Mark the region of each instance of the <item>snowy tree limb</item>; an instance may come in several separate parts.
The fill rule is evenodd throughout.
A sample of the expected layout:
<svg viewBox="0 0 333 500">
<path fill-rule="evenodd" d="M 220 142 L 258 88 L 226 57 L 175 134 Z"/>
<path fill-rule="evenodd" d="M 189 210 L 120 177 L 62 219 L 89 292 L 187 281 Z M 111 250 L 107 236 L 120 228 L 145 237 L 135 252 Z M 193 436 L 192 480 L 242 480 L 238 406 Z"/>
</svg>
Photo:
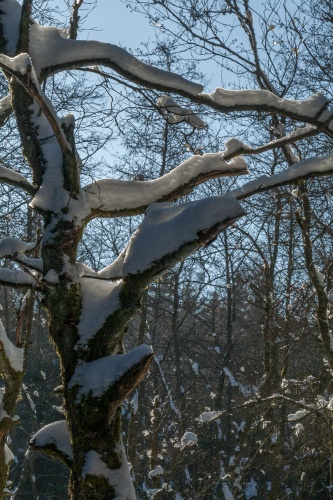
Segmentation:
<svg viewBox="0 0 333 500">
<path fill-rule="evenodd" d="M 197 129 L 205 128 L 206 126 L 205 122 L 197 115 L 191 111 L 191 109 L 181 107 L 174 99 L 167 95 L 163 95 L 158 98 L 156 105 L 161 111 L 163 115 L 170 124 L 175 124 L 184 121 L 188 122 L 194 128 L 199 128 Z"/>
<path fill-rule="evenodd" d="M 153 359 L 154 354 L 151 348 L 145 345 L 137 347 L 125 354 L 116 354 L 94 360 L 88 363 L 79 363 L 71 380 L 68 387 L 76 394 L 76 400 L 79 402 L 87 398 L 89 399 L 93 398 L 97 399 L 96 405 L 100 404 L 104 405 L 104 400 L 109 401 L 109 406 L 110 418 L 113 418 L 114 413 L 126 398 L 135 388 L 145 376 Z"/>
<path fill-rule="evenodd" d="M 256 194 L 289 184 L 298 180 L 309 178 L 329 175 L 333 173 L 333 154 L 321 157 L 315 157 L 306 159 L 279 173 L 268 176 L 265 175 L 258 178 L 245 184 L 239 188 L 229 192 L 229 194 L 240 200 L 247 198 Z"/>
<path fill-rule="evenodd" d="M 23 373 L 23 364 L 24 350 L 14 346 L 8 338 L 1 321 L 0 322 L 0 359 L 1 357 L 0 365 L 3 371 L 7 373 L 18 372 Z"/>
<path fill-rule="evenodd" d="M 242 158 L 237 158 L 229 162 L 225 162 L 223 153 L 195 155 L 167 174 L 157 179 L 150 181 L 126 181 L 111 179 L 100 180 L 83 188 L 87 205 L 91 207 L 93 213 L 89 218 L 93 216 L 131 215 L 143 213 L 147 206 L 156 202 L 172 201 L 192 191 L 194 187 L 212 178 L 234 175 L 244 175 L 248 173 L 245 162 Z"/>
<path fill-rule="evenodd" d="M 117 267 L 121 280 L 115 283 L 106 283 L 102 280 L 81 278 L 81 288 L 83 295 L 82 307 L 78 331 L 80 338 L 77 344 L 81 359 L 89 361 L 116 349 L 128 321 L 139 308 L 141 295 L 145 287 L 178 262 L 208 243 L 222 231 L 245 214 L 244 210 L 232 196 L 218 196 L 174 206 L 170 203 L 153 204 L 149 207 L 145 219 L 131 238 Z M 107 268 L 100 273 L 104 279 L 108 279 L 109 274 L 114 273 L 114 269 Z M 93 297 L 98 297 L 98 302 L 92 306 Z M 88 344 L 91 348 L 89 352 L 85 349 Z"/>
<path fill-rule="evenodd" d="M 4 55 L 0 55 L 0 67 L 5 71 L 17 79 L 19 82 L 35 100 L 51 126 L 57 139 L 63 154 L 66 155 L 72 153 L 70 144 L 68 143 L 52 105 L 45 95 L 40 86 L 33 67 L 29 54 L 23 53 L 13 58 Z"/>
<path fill-rule="evenodd" d="M 267 90 L 229 90 L 218 88 L 211 94 L 200 94 L 196 96 L 192 96 L 191 100 L 196 103 L 205 105 L 224 113 L 228 113 L 238 111 L 259 111 L 277 114 L 288 117 L 294 120 L 306 122 L 319 126 L 319 127 L 331 119 L 332 111 L 327 110 L 330 100 L 320 93 L 317 93 L 302 101 L 278 97 L 273 93 Z M 323 129 L 328 135 L 333 136 L 333 129 L 332 124 Z"/>
<path fill-rule="evenodd" d="M 0 268 L 0 284 L 6 286 L 10 286 L 16 288 L 34 288 L 37 286 L 37 282 L 35 278 L 31 275 L 21 270 L 12 270 L 4 268 Z"/>
<path fill-rule="evenodd" d="M 31 243 L 25 242 L 15 238 L 5 238 L 0 241 L 0 258 L 6 258 L 16 262 L 25 266 L 30 269 L 37 271 L 42 272 L 43 268 L 43 263 L 41 259 L 35 258 L 31 258 L 25 255 L 25 252 L 31 251 L 35 247 L 35 243 Z"/>
<path fill-rule="evenodd" d="M 11 99 L 10 95 L 7 95 L 7 96 L 1 99 L 0 100 L 0 126 L 3 126 L 11 114 L 12 113 L 11 100 Z"/>
<path fill-rule="evenodd" d="M 122 48 L 111 44 L 92 41 L 86 41 L 67 39 L 65 30 L 41 26 L 34 22 L 30 27 L 30 42 L 29 49 L 36 72 L 43 77 L 64 70 L 82 66 L 103 65 L 112 69 L 126 78 L 142 85 L 166 91 L 174 88 L 192 95 L 198 94 L 202 89 L 201 85 L 189 81 L 180 76 L 154 67 L 139 60 Z"/>
<path fill-rule="evenodd" d="M 291 144 L 304 139 L 317 135 L 324 129 L 331 119 L 330 117 L 322 126 L 308 125 L 302 128 L 298 128 L 289 134 L 269 142 L 261 146 L 254 148 L 242 143 L 236 139 L 232 139 L 225 144 L 235 145 L 230 152 L 226 151 L 224 155 L 225 160 L 229 160 L 237 156 L 245 154 L 248 155 L 254 155 Z"/>
<path fill-rule="evenodd" d="M 24 190 L 32 196 L 36 193 L 37 189 L 22 175 L 9 168 L 0 165 L 0 182 L 14 186 L 20 188 Z"/>
<path fill-rule="evenodd" d="M 56 458 L 65 463 L 69 468 L 73 460 L 73 454 L 70 440 L 70 436 L 67 424 L 65 420 L 57 421 L 47 425 L 40 429 L 32 438 L 29 444 L 35 450 L 43 452 Z"/>
<path fill-rule="evenodd" d="M 37 73 L 41 73 L 42 77 L 64 70 L 93 65 L 103 65 L 112 69 L 129 80 L 145 87 L 180 94 L 199 104 L 205 105 L 225 113 L 237 111 L 249 111 L 254 110 L 280 114 L 296 120 L 304 121 L 318 125 L 327 119 L 325 112 L 329 103 L 328 99 L 318 93 L 303 101 L 293 100 L 279 97 L 267 90 L 245 90 L 235 91 L 218 88 L 212 94 L 203 94 L 201 85 L 190 82 L 179 76 L 159 69 L 144 63 L 122 49 L 114 45 L 92 41 L 81 41 L 65 38 L 64 30 L 40 26 L 34 22 L 30 28 L 30 53 Z M 333 135 L 333 131 L 329 127 L 326 132 Z"/>
</svg>

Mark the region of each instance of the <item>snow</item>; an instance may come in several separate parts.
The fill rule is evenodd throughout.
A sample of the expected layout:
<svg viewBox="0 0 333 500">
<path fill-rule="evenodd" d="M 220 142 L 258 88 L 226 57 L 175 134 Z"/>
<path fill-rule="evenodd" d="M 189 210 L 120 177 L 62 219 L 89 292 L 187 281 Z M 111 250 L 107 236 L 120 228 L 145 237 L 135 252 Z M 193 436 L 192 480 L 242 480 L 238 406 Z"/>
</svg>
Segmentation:
<svg viewBox="0 0 333 500">
<path fill-rule="evenodd" d="M 30 108 L 32 112 L 31 120 L 38 133 L 38 138 L 40 142 L 43 155 L 45 161 L 42 185 L 31 202 L 31 206 L 45 210 L 49 210 L 55 213 L 61 213 L 61 209 L 68 206 L 69 198 L 69 192 L 63 188 L 64 179 L 63 174 L 63 155 L 57 139 L 54 134 L 53 129 L 43 113 L 40 113 L 40 108 L 35 102 Z M 61 122 L 54 116 L 59 125 L 59 130 L 61 130 Z M 51 103 L 48 108 L 52 109 Z"/>
<path fill-rule="evenodd" d="M 13 370 L 17 372 L 23 372 L 24 350 L 16 347 L 11 343 L 7 336 L 2 323 L 0 319 L 0 345 L 1 345 L 5 355 L 9 362 Z"/>
<path fill-rule="evenodd" d="M 276 444 L 279 436 L 279 433 L 273 433 L 271 436 L 271 442 L 272 444 Z"/>
<path fill-rule="evenodd" d="M 228 378 L 231 385 L 237 387 L 239 384 L 235 379 L 230 371 L 227 367 L 224 367 L 223 369 L 225 373 L 225 374 Z"/>
<path fill-rule="evenodd" d="M 314 118 L 318 113 L 328 102 L 327 98 L 320 93 L 317 93 L 302 101 L 283 98 L 279 98 L 274 94 L 266 90 L 228 90 L 220 88 L 216 88 L 214 92 L 210 94 L 202 94 L 206 97 L 216 103 L 226 107 L 248 106 L 250 110 L 255 106 L 259 106 L 272 108 L 292 113 L 300 116 Z"/>
<path fill-rule="evenodd" d="M 304 427 L 301 423 L 297 423 L 295 426 L 295 433 L 297 437 L 304 429 Z"/>
<path fill-rule="evenodd" d="M 146 217 L 132 236 L 127 247 L 111 265 L 101 271 L 98 275 L 109 279 L 123 277 L 145 271 L 151 267 L 157 261 L 178 250 L 187 243 L 192 243 L 198 240 L 198 232 L 208 229 L 228 219 L 240 218 L 244 213 L 243 209 L 233 196 L 223 195 L 185 203 L 175 206 L 167 202 L 151 204 L 146 211 Z M 81 279 L 83 294 L 83 306 L 79 328 L 79 334 L 81 338 L 80 343 L 85 343 L 103 324 L 108 315 L 119 307 L 118 296 L 122 282 L 108 284 L 102 280 Z M 109 302 L 107 309 L 108 314 L 103 316 L 96 312 L 92 315 L 87 308 L 96 311 L 96 307 L 104 309 L 103 301 L 112 301 L 111 312 Z M 100 327 L 94 324 L 96 318 Z M 92 308 L 92 301 L 96 305 Z M 86 294 L 89 299 L 84 299 Z M 107 298 L 111 293 L 111 299 Z"/>
<path fill-rule="evenodd" d="M 300 410 L 293 414 L 289 414 L 287 417 L 288 421 L 296 421 L 301 419 L 306 416 L 309 412 L 308 410 Z"/>
<path fill-rule="evenodd" d="M 17 44 L 19 39 L 19 29 L 21 17 L 21 7 L 16 0 L 3 0 L 1 3 L 1 20 L 3 32 L 4 37 L 7 43 L 6 46 L 7 52 L 9 56 L 15 55 L 16 51 Z"/>
<path fill-rule="evenodd" d="M 43 271 L 43 263 L 42 259 L 36 258 L 30 258 L 23 254 L 17 254 L 19 255 L 15 255 L 15 260 L 26 267 L 36 271 L 41 272 Z"/>
<path fill-rule="evenodd" d="M 224 367 L 223 369 L 225 373 L 229 380 L 230 385 L 236 387 L 238 387 L 244 397 L 248 397 L 258 392 L 258 388 L 256 386 L 244 385 L 237 381 L 236 380 L 230 371 L 227 367 Z"/>
<path fill-rule="evenodd" d="M 43 267 L 43 263 L 41 259 L 35 258 L 29 258 L 23 253 L 30 250 L 36 245 L 34 243 L 30 243 L 22 241 L 16 238 L 12 238 L 8 237 L 1 240 L 0 243 L 0 258 L 8 257 L 13 258 L 18 262 L 25 265 L 27 267 L 38 271 L 42 271 Z"/>
<path fill-rule="evenodd" d="M 185 91 L 195 96 L 202 91 L 202 85 L 191 82 L 178 75 L 154 67 L 139 60 L 125 50 L 115 45 L 93 41 L 72 40 L 67 38 L 67 30 L 63 30 L 52 27 L 43 27 L 34 22 L 30 27 L 30 38 L 29 49 L 37 74 L 43 68 L 47 68 L 58 65 L 66 65 L 72 63 L 72 66 L 98 64 L 109 66 L 116 70 L 143 80 L 150 83 Z"/>
<path fill-rule="evenodd" d="M 227 483 L 225 482 L 223 482 L 222 485 L 222 491 L 224 496 L 224 500 L 234 500 L 234 497 L 231 492 Z"/>
<path fill-rule="evenodd" d="M 5 464 L 8 465 L 14 460 L 14 456 L 9 447 L 5 444 L 4 446 L 5 458 Z"/>
<path fill-rule="evenodd" d="M 333 154 L 325 156 L 308 158 L 279 173 L 269 176 L 264 175 L 243 185 L 242 187 L 229 192 L 228 194 L 240 199 L 257 190 L 268 188 L 280 183 L 288 183 L 298 178 L 311 174 L 323 174 L 333 172 Z"/>
<path fill-rule="evenodd" d="M 224 156 L 226 156 L 234 153 L 239 150 L 243 149 L 247 149 L 247 146 L 237 139 L 236 138 L 232 138 L 225 142 L 226 151 L 225 149 L 224 154 Z"/>
<path fill-rule="evenodd" d="M 153 353 L 152 348 L 146 345 L 142 345 L 135 348 L 128 353 L 108 356 L 98 359 L 88 363 L 80 362 L 76 367 L 75 371 L 69 384 L 69 389 L 76 385 L 80 386 L 77 394 L 78 400 L 84 396 L 89 394 L 93 397 L 100 397 L 118 380 L 133 367 L 145 358 L 149 356 Z"/>
<path fill-rule="evenodd" d="M 248 21 L 252 23 L 253 22 L 253 18 L 252 13 L 248 8 L 245 12 L 245 17 Z"/>
<path fill-rule="evenodd" d="M 137 414 L 138 410 L 139 398 L 139 394 L 137 390 L 135 390 L 134 394 L 131 401 L 132 411 L 133 414 Z"/>
<path fill-rule="evenodd" d="M 12 270 L 4 268 L 0 268 L 0 283 L 9 283 L 18 286 L 27 286 L 32 287 L 36 285 L 35 279 L 30 275 L 21 270 Z"/>
<path fill-rule="evenodd" d="M 52 283 L 59 283 L 59 276 L 55 270 L 54 269 L 50 269 L 45 275 L 43 278 L 46 281 Z"/>
<path fill-rule="evenodd" d="M 190 358 L 189 362 L 190 361 L 192 369 L 196 375 L 199 375 L 199 365 L 198 363 L 193 361 Z"/>
<path fill-rule="evenodd" d="M 127 462 L 124 448 L 122 444 L 118 444 L 117 449 L 121 455 L 122 459 L 121 467 L 117 469 L 109 469 L 106 464 L 102 459 L 101 455 L 96 452 L 97 451 L 92 450 L 87 453 L 85 459 L 85 463 L 82 472 L 82 477 L 85 478 L 89 475 L 105 477 L 108 481 L 115 489 L 115 495 L 114 500 L 135 500 L 136 498 L 132 481 L 129 469 Z"/>
<path fill-rule="evenodd" d="M 164 115 L 167 119 L 168 123 L 172 124 L 179 123 L 185 121 L 189 123 L 194 128 L 205 128 L 206 126 L 205 122 L 197 115 L 193 113 L 190 109 L 184 108 L 178 104 L 175 100 L 167 95 L 163 95 L 158 98 L 156 104 L 162 111 Z"/>
<path fill-rule="evenodd" d="M 24 176 L 13 170 L 9 168 L 2 166 L 0 166 L 0 180 L 3 182 L 11 184 L 19 185 L 31 188 L 33 187 L 27 180 Z M 1 114 L 1 106 L 0 108 L 0 116 Z"/>
<path fill-rule="evenodd" d="M 29 54 L 23 53 L 12 58 L 5 55 L 0 55 L 0 65 L 3 65 L 6 70 L 7 68 L 9 72 L 12 71 L 21 75 L 25 75 L 27 71 L 28 67 L 31 67 L 31 60 Z"/>
<path fill-rule="evenodd" d="M 160 466 L 155 467 L 155 469 L 154 469 L 148 473 L 148 477 L 151 478 L 159 476 L 163 474 L 164 472 L 164 471 L 163 467 L 159 465 Z"/>
<path fill-rule="evenodd" d="M 324 287 L 325 281 L 325 275 L 321 273 L 318 267 L 314 267 L 315 272 L 320 286 L 323 287 Z"/>
<path fill-rule="evenodd" d="M 291 159 L 294 163 L 298 163 L 300 160 L 299 156 L 295 154 L 293 147 L 289 144 L 288 144 L 284 146 Z"/>
<path fill-rule="evenodd" d="M 123 265 L 123 276 L 142 272 L 149 268 L 156 262 L 167 255 L 177 251 L 185 244 L 198 241 L 198 232 L 210 228 L 221 223 L 227 219 L 235 219 L 244 215 L 244 210 L 234 198 L 224 195 L 185 203 L 174 206 L 170 203 L 156 203 L 149 206 L 144 220 L 132 236 L 129 243 Z"/>
<path fill-rule="evenodd" d="M 228 162 L 224 160 L 225 151 L 218 153 L 210 153 L 202 155 L 194 155 L 167 174 L 157 179 L 149 181 L 127 181 L 115 179 L 103 179 L 95 182 L 89 185 L 84 188 L 86 203 L 93 209 L 101 209 L 105 211 L 117 211 L 127 209 L 133 209 L 146 206 L 161 200 L 175 191 L 180 187 L 191 183 L 195 184 L 195 179 L 201 176 L 211 176 L 228 174 L 231 170 L 235 174 L 246 171 L 246 165 L 244 159 L 240 157 L 235 158 Z"/>
<path fill-rule="evenodd" d="M 12 256 L 18 253 L 23 253 L 32 249 L 35 245 L 34 243 L 30 243 L 20 240 L 16 238 L 7 237 L 0 241 L 0 258 Z"/>
<path fill-rule="evenodd" d="M 70 440 L 70 435 L 68 429 L 67 424 L 65 420 L 60 420 L 52 423 L 45 426 L 41 429 L 33 436 L 31 441 L 34 446 L 39 447 L 47 447 L 52 444 L 56 446 L 56 447 L 62 454 L 71 459 L 73 455 Z"/>
<path fill-rule="evenodd" d="M 186 484 L 190 485 L 192 481 L 192 479 L 190 475 L 190 473 L 187 466 L 186 466 L 184 470 L 185 475 L 186 479 Z"/>
<path fill-rule="evenodd" d="M 197 445 L 198 441 L 198 438 L 196 434 L 188 431 L 189 432 L 185 432 L 181 439 L 181 447 L 184 448 L 188 446 L 192 446 Z"/>
<path fill-rule="evenodd" d="M 205 423 L 213 421 L 221 415 L 221 411 L 217 411 L 213 410 L 215 411 L 208 411 L 201 413 L 197 419 L 195 420 L 201 423 Z"/>
<path fill-rule="evenodd" d="M 12 96 L 8 95 L 1 99 L 0 100 L 0 116 L 6 113 L 7 113 L 8 110 L 11 109 L 11 97 Z M 11 170 L 4 167 L 0 167 L 5 169 L 10 171 Z M 1 169 L 0 171 L 1 173 Z"/>
<path fill-rule="evenodd" d="M 258 496 L 257 484 L 254 479 L 252 476 L 247 484 L 244 492 L 244 496 L 246 500 L 248 500 L 253 498 L 257 498 Z"/>
<path fill-rule="evenodd" d="M 86 346 L 89 341 L 103 326 L 107 318 L 117 310 L 120 306 L 119 294 L 122 287 L 122 281 L 117 281 L 112 283 L 102 280 L 90 278 L 81 278 L 82 307 L 81 311 L 80 320 L 78 326 L 78 333 L 80 338 L 77 344 L 79 346 Z"/>
<path fill-rule="evenodd" d="M 5 391 L 5 389 L 1 387 L 0 388 L 0 422 L 3 418 L 8 417 L 8 413 L 4 410 L 3 411 L 3 406 L 2 402 Z"/>
<path fill-rule="evenodd" d="M 108 266 L 97 273 L 98 276 L 103 277 L 109 279 L 119 279 L 122 275 L 122 269 L 124 258 L 126 254 L 126 251 L 122 251 L 119 255 L 115 261 L 113 262 Z"/>
<path fill-rule="evenodd" d="M 161 378 L 165 387 L 166 388 L 169 399 L 170 408 L 172 409 L 179 419 L 181 419 L 181 415 L 180 411 L 176 406 L 173 401 L 172 395 L 168 385 L 165 379 L 161 366 L 159 362 L 158 356 L 154 356 L 154 360 L 157 366 L 160 373 Z"/>
<path fill-rule="evenodd" d="M 30 406 L 31 410 L 35 413 L 36 413 L 36 406 L 29 393 L 27 390 L 27 388 L 23 383 L 22 387 L 24 391 Z"/>
</svg>

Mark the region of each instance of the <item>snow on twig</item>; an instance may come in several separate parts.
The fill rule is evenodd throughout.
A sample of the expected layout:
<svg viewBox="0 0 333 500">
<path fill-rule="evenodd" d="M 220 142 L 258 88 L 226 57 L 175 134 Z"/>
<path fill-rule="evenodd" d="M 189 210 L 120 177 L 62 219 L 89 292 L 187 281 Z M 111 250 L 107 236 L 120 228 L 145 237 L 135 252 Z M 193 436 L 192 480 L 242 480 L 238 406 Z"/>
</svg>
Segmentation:
<svg viewBox="0 0 333 500">
<path fill-rule="evenodd" d="M 191 109 L 185 108 L 179 105 L 174 99 L 167 95 L 163 95 L 158 98 L 156 103 L 169 123 L 174 124 L 179 123 L 185 121 L 190 124 L 194 128 L 202 129 L 206 127 L 205 122 L 196 114 L 191 111 Z"/>
</svg>

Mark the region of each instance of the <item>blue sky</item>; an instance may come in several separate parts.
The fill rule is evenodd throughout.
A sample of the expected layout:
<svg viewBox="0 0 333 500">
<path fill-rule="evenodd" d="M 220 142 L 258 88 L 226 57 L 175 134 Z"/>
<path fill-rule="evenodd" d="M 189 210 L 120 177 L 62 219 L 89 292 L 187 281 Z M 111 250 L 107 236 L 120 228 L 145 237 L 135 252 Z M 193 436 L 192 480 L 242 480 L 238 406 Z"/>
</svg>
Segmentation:
<svg viewBox="0 0 333 500">
<path fill-rule="evenodd" d="M 86 33 L 81 33 L 79 38 L 88 38 L 120 45 L 125 48 L 134 50 L 140 47 L 140 44 L 154 38 L 154 28 L 144 16 L 135 12 L 131 12 L 121 0 L 97 0 L 97 6 L 89 15 L 84 25 L 85 28 L 95 28 L 99 30 L 95 32 L 91 31 Z M 209 87 L 204 90 L 211 91 L 217 86 L 221 86 L 221 82 L 220 73 L 217 69 L 216 64 L 212 61 L 207 61 L 200 64 L 200 70 L 205 71 L 208 77 L 211 81 Z"/>
<path fill-rule="evenodd" d="M 96 8 L 90 13 L 85 25 L 87 28 L 95 27 L 102 30 L 96 33 L 96 39 L 103 41 L 122 45 L 122 46 L 135 48 L 139 46 L 141 42 L 146 41 L 149 37 L 154 35 L 154 28 L 150 26 L 149 21 L 142 16 L 136 13 L 131 13 L 124 3 L 119 0 L 98 0 Z M 93 32 L 89 36 L 93 38 Z"/>
</svg>

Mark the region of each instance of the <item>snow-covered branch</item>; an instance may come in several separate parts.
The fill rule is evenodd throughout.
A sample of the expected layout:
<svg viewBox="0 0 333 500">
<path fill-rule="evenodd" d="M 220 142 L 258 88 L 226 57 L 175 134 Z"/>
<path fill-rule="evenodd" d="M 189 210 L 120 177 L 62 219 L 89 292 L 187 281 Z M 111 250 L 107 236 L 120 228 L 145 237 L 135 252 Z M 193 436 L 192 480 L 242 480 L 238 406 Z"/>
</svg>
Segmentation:
<svg viewBox="0 0 333 500">
<path fill-rule="evenodd" d="M 209 241 L 209 234 L 210 228 L 214 228 L 224 221 L 234 220 L 244 215 L 244 210 L 231 196 L 225 195 L 185 203 L 175 206 L 171 203 L 166 202 L 153 204 L 149 206 L 146 212 L 146 217 L 132 236 L 126 248 L 112 264 L 99 272 L 96 276 L 106 279 L 120 279 L 132 274 L 142 273 L 153 266 L 166 256 L 171 255 L 187 244 L 194 244 L 198 248 Z M 207 239 L 204 238 L 207 231 Z"/>
<path fill-rule="evenodd" d="M 115 410 L 124 400 L 127 396 L 145 376 L 152 361 L 153 357 L 153 352 L 150 346 L 144 345 L 137 347 L 125 354 L 117 354 L 100 358 L 90 362 L 80 362 L 77 366 L 74 374 L 69 384 L 69 389 L 77 388 L 76 397 L 78 402 L 87 397 L 100 398 L 107 393 L 107 396 Z"/>
<path fill-rule="evenodd" d="M 157 179 L 150 181 L 127 181 L 112 179 L 107 179 L 94 182 L 84 188 L 86 203 L 93 211 L 93 216 L 130 215 L 142 213 L 149 204 L 153 203 L 174 200 L 189 192 L 197 185 L 209 179 L 222 176 L 243 175 L 248 173 L 245 162 L 241 157 L 236 158 L 229 162 L 224 161 L 224 152 L 211 154 L 195 155 L 167 174 Z"/>
<path fill-rule="evenodd" d="M 37 282 L 33 276 L 21 270 L 12 270 L 4 268 L 0 268 L 0 285 L 11 286 L 15 288 L 33 288 L 37 286 Z"/>
<path fill-rule="evenodd" d="M 47 425 L 40 429 L 32 438 L 29 444 L 32 448 L 43 452 L 55 457 L 62 461 L 68 466 L 72 462 L 73 456 L 69 433 L 67 424 L 65 420 L 61 421 L 57 421 Z"/>
<path fill-rule="evenodd" d="M 24 350 L 16 347 L 12 344 L 8 338 L 3 326 L 2 322 L 0 320 L 0 359 L 1 357 L 0 365 L 4 371 L 12 372 L 10 371 L 19 372 L 23 372 L 23 366 Z"/>
<path fill-rule="evenodd" d="M 209 242 L 227 227 L 245 214 L 244 210 L 234 197 L 225 195 L 189 202 L 175 206 L 167 202 L 150 205 L 146 213 L 146 217 L 132 236 L 125 250 L 115 263 L 94 276 L 80 264 L 79 268 L 81 276 L 82 306 L 78 331 L 80 338 L 76 346 L 84 350 L 94 336 L 94 343 L 103 353 L 103 344 L 106 343 L 105 349 L 115 348 L 118 341 L 118 334 L 111 342 L 113 329 L 119 333 L 122 324 L 126 325 L 129 317 L 137 311 L 141 294 L 145 287 L 177 262 L 194 252 Z M 116 279 L 115 273 L 119 273 L 118 280 L 112 283 L 103 280 Z M 95 341 L 98 335 L 99 341 Z"/>
<path fill-rule="evenodd" d="M 11 114 L 12 110 L 11 105 L 11 100 L 10 95 L 7 95 L 7 96 L 1 99 L 0 100 L 0 126 L 1 126 L 5 123 L 7 119 Z"/>
<path fill-rule="evenodd" d="M 41 26 L 34 22 L 30 25 L 30 40 L 29 49 L 36 72 L 47 75 L 71 68 L 90 65 L 103 65 L 112 69 L 126 78 L 141 85 L 166 91 L 172 88 L 192 95 L 198 94 L 202 89 L 201 85 L 189 81 L 180 76 L 154 67 L 139 60 L 125 50 L 115 45 L 93 41 L 85 41 L 68 39 L 66 30 Z"/>
<path fill-rule="evenodd" d="M 276 94 L 266 90 L 229 90 L 221 88 L 217 88 L 212 94 L 201 94 L 191 97 L 193 101 L 203 104 L 225 113 L 237 111 L 249 111 L 253 110 L 274 113 L 289 117 L 295 120 L 303 121 L 315 124 L 320 125 L 328 121 L 333 113 L 327 109 L 330 102 L 323 94 L 317 93 L 304 100 L 296 100 L 278 97 Z M 331 126 L 328 128 L 333 131 Z"/>
<path fill-rule="evenodd" d="M 4 438 L 18 421 L 19 417 L 14 414 L 16 402 L 20 392 L 21 385 L 24 369 L 24 360 L 25 350 L 17 347 L 10 342 L 0 319 L 0 370 L 2 382 L 5 386 L 0 388 L 0 433 L 2 445 L 5 448 L 2 450 L 2 456 L 4 459 L 4 463 L 1 463 L 1 467 L 5 466 L 6 470 L 8 465 L 10 464 L 14 457 L 7 445 L 4 445 Z"/>
<path fill-rule="evenodd" d="M 253 148 L 243 143 L 236 139 L 230 139 L 226 144 L 227 149 L 224 153 L 224 157 L 227 161 L 231 159 L 242 154 L 251 155 L 259 154 L 263 152 L 271 150 L 277 148 L 289 145 L 301 140 L 305 139 L 318 134 L 323 128 L 313 125 L 307 125 L 304 127 L 300 127 L 293 131 L 289 134 L 279 138 L 257 147 Z"/>
<path fill-rule="evenodd" d="M 29 54 L 23 53 L 13 58 L 4 55 L 0 55 L 0 67 L 17 79 L 35 100 L 51 126 L 60 146 L 63 154 L 65 155 L 71 151 L 71 147 L 67 141 L 64 133 L 61 127 L 60 122 L 55 113 L 53 106 L 45 95 L 40 86 Z"/>
<path fill-rule="evenodd" d="M 0 165 L 0 182 L 24 189 L 27 192 L 33 196 L 36 192 L 36 188 L 22 175 L 9 168 Z"/>
<path fill-rule="evenodd" d="M 268 176 L 261 176 L 256 179 L 245 184 L 239 188 L 229 192 L 229 194 L 240 200 L 247 198 L 256 194 L 282 186 L 289 184 L 298 180 L 313 177 L 325 176 L 333 173 L 333 154 L 321 157 L 315 157 L 306 159 L 279 173 Z"/>
<path fill-rule="evenodd" d="M 163 95 L 159 97 L 156 103 L 158 107 L 162 112 L 162 113 L 170 124 L 174 124 L 179 123 L 185 121 L 190 124 L 194 128 L 199 128 L 197 129 L 205 128 L 206 124 L 200 117 L 190 110 L 192 109 L 184 108 L 177 103 L 174 99 L 167 95 Z"/>
<path fill-rule="evenodd" d="M 271 92 L 264 90 L 245 90 L 235 91 L 218 88 L 212 94 L 200 94 L 203 86 L 191 82 L 181 77 L 142 62 L 121 48 L 111 44 L 89 41 L 80 41 L 66 38 L 67 34 L 64 30 L 43 26 L 33 23 L 30 28 L 30 52 L 36 72 L 47 75 L 63 70 L 82 66 L 97 65 L 103 65 L 114 70 L 129 80 L 144 86 L 180 94 L 188 97 L 198 103 L 203 104 L 223 112 L 255 110 L 281 114 L 291 118 L 316 124 L 327 120 L 327 113 L 328 99 L 319 93 L 312 96 L 304 101 L 280 98 Z"/>
<path fill-rule="evenodd" d="M 19 263 L 30 269 L 41 272 L 43 269 L 43 264 L 41 259 L 35 258 L 31 258 L 25 255 L 26 252 L 30 251 L 34 248 L 35 244 L 33 243 L 25 242 L 16 238 L 12 238 L 8 237 L 1 240 L 0 243 L 0 258 L 7 258 Z"/>
</svg>

